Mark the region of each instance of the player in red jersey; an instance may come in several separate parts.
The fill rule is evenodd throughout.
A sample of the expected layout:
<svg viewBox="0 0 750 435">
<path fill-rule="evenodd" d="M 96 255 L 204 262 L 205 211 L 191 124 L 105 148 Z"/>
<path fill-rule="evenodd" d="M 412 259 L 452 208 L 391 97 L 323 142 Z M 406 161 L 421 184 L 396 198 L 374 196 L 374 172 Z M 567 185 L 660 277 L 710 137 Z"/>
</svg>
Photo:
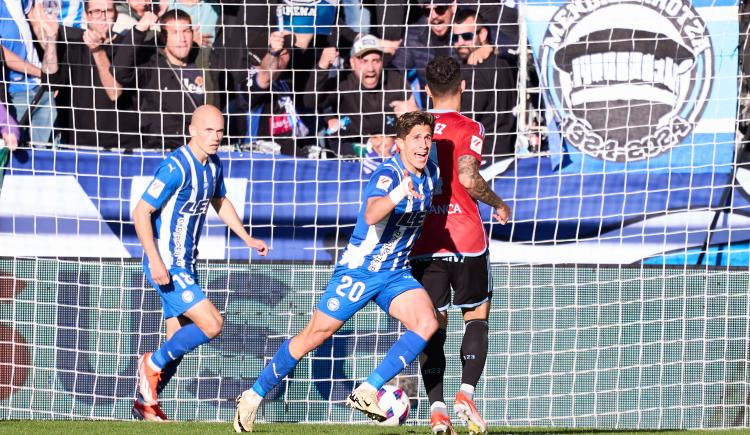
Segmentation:
<svg viewBox="0 0 750 435">
<path fill-rule="evenodd" d="M 414 276 L 420 281 L 428 292 L 438 313 L 439 328 L 424 349 L 421 372 L 431 406 L 432 433 L 454 434 L 443 395 L 443 379 L 446 363 L 444 348 L 447 325 L 447 310 L 451 305 L 462 309 L 465 328 L 461 349 L 462 369 L 462 383 L 454 402 L 454 412 L 466 424 L 471 434 L 487 434 L 487 426 L 478 412 L 473 400 L 474 391 L 485 365 L 488 349 L 488 320 L 490 309 L 491 289 L 489 275 L 488 240 L 480 215 L 477 200 L 493 207 L 492 217 L 502 224 L 507 223 L 511 213 L 510 208 L 491 189 L 479 172 L 484 135 L 483 125 L 460 114 L 461 95 L 465 85 L 461 78 L 460 65 L 454 58 L 436 57 L 426 67 L 427 83 L 426 91 L 433 101 L 432 113 L 436 116 L 433 140 L 433 151 L 442 175 L 442 184 L 436 192 L 420 238 L 413 247 L 410 256 Z M 451 287 L 455 293 L 451 304 Z"/>
</svg>

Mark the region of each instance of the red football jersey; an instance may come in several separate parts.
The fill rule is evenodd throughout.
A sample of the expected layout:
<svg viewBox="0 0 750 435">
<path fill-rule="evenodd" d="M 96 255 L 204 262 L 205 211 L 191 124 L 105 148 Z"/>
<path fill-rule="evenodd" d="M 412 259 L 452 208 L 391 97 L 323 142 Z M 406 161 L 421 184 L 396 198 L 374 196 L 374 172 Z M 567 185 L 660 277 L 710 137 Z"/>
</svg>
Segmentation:
<svg viewBox="0 0 750 435">
<path fill-rule="evenodd" d="M 482 159 L 481 155 L 484 139 L 483 125 L 455 111 L 432 111 L 436 118 L 433 136 L 433 149 L 431 159 L 436 157 L 441 176 L 441 185 L 434 193 L 429 213 L 426 218 L 421 236 L 415 244 L 410 254 L 411 258 L 455 255 L 478 256 L 486 251 L 488 241 L 480 215 L 477 201 L 473 199 L 459 181 L 458 172 L 458 158 L 467 155 L 471 156 L 481 163 Z"/>
</svg>

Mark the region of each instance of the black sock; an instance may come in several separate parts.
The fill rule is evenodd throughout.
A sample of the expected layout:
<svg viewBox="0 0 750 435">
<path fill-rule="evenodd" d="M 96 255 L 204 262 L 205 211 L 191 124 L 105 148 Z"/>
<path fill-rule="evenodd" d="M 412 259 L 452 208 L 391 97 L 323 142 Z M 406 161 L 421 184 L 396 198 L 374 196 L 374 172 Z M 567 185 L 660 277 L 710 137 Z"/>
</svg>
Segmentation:
<svg viewBox="0 0 750 435">
<path fill-rule="evenodd" d="M 488 351 L 488 324 L 486 320 L 471 320 L 466 323 L 461 349 L 462 373 L 462 383 L 476 386 L 484 369 Z"/>
<path fill-rule="evenodd" d="M 443 381 L 446 364 L 446 360 L 444 350 L 444 346 L 446 339 L 446 329 L 438 329 L 428 342 L 423 352 L 423 358 L 421 366 L 421 373 L 430 404 L 437 401 L 444 402 L 443 385 Z"/>
<path fill-rule="evenodd" d="M 164 367 L 161 372 L 161 376 L 159 381 L 157 385 L 157 395 L 161 394 L 161 393 L 171 379 L 176 373 L 178 367 L 183 358 L 184 357 L 180 357 L 176 359 L 169 361 Z"/>
</svg>

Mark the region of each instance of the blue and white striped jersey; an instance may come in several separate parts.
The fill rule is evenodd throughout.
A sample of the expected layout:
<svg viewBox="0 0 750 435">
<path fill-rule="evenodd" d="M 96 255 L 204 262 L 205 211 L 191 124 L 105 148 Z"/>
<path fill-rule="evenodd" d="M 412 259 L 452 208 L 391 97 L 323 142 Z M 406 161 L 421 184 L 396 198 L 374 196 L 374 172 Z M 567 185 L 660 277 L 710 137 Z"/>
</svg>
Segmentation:
<svg viewBox="0 0 750 435">
<path fill-rule="evenodd" d="M 365 189 L 362 204 L 353 233 L 338 265 L 351 269 L 364 268 L 372 272 L 404 269 L 408 267 L 408 254 L 421 232 L 424 219 L 430 207 L 433 193 L 439 182 L 439 169 L 432 160 L 428 160 L 421 177 L 411 174 L 416 191 L 423 195 L 422 199 L 408 197 L 403 199 L 387 217 L 373 225 L 366 225 L 364 214 L 368 198 L 386 195 L 401 183 L 405 167 L 398 153 L 375 170 Z"/>
<path fill-rule="evenodd" d="M 79 28 L 83 28 L 84 0 L 62 0 L 60 5 L 61 7 L 59 18 L 60 23 L 65 26 Z"/>
<path fill-rule="evenodd" d="M 154 177 L 142 197 L 144 201 L 157 209 L 152 215 L 152 226 L 160 255 L 167 269 L 174 267 L 193 269 L 198 252 L 197 248 L 200 236 L 211 199 L 224 197 L 226 192 L 220 159 L 215 155 L 210 156 L 205 165 L 201 164 L 186 145 L 171 153 L 158 167 Z M 144 256 L 144 265 L 148 258 Z"/>
</svg>

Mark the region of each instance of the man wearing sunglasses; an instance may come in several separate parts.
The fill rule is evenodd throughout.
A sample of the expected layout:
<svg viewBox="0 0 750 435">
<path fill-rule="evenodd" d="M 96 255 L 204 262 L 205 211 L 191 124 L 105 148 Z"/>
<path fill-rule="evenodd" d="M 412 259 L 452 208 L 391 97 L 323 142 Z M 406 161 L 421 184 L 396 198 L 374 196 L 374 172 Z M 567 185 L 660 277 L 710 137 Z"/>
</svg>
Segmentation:
<svg viewBox="0 0 750 435">
<path fill-rule="evenodd" d="M 391 63 L 396 70 L 407 72 L 411 70 L 416 70 L 417 76 L 422 87 L 426 84 L 425 69 L 428 62 L 436 56 L 451 56 L 450 29 L 457 6 L 455 1 L 447 0 L 419 0 L 424 14 L 417 22 L 408 26 L 406 32 L 403 45 L 397 50 Z"/>
<path fill-rule="evenodd" d="M 507 60 L 495 54 L 489 42 L 489 32 L 481 16 L 473 8 L 460 8 L 455 15 L 451 35 L 451 42 L 456 56 L 461 62 L 461 74 L 466 83 L 466 90 L 461 99 L 461 111 L 484 125 L 486 136 L 482 152 L 485 163 L 490 163 L 494 160 L 504 158 L 514 153 L 515 135 L 515 117 L 512 112 L 516 99 L 515 67 L 511 66 Z M 476 52 L 491 50 L 490 56 L 481 55 L 475 57 L 481 60 L 476 65 L 469 61 Z"/>
</svg>

